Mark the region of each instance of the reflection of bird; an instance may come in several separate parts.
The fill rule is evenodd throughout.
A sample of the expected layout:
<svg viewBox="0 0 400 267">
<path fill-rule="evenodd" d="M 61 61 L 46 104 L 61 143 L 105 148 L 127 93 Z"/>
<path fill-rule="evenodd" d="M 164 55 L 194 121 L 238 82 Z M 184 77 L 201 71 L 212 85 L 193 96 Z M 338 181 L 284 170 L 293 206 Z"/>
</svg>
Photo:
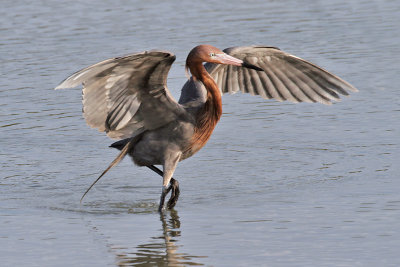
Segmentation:
<svg viewBox="0 0 400 267">
<path fill-rule="evenodd" d="M 75 87 L 83 83 L 83 110 L 85 119 L 90 126 L 106 132 L 109 137 L 121 140 L 110 145 L 122 151 L 119 155 L 85 193 L 112 167 L 128 153 L 137 165 L 146 166 L 164 177 L 159 210 L 163 210 L 165 195 L 172 190 L 168 208 L 174 207 L 179 195 L 178 182 L 172 177 L 178 162 L 191 156 L 205 145 L 222 114 L 221 93 L 242 91 L 269 99 L 273 98 L 279 101 L 288 100 L 292 102 L 319 102 L 325 104 L 340 100 L 338 94 L 348 95 L 347 91 L 358 91 L 352 85 L 311 63 L 272 47 L 253 46 L 227 48 L 224 52 L 210 45 L 199 45 L 190 52 L 186 61 L 186 67 L 192 75 L 183 87 L 179 102 L 174 100 L 166 86 L 168 72 L 175 59 L 173 54 L 166 51 L 154 50 L 106 60 L 79 71 L 62 82 L 56 89 Z M 163 165 L 162 171 L 153 165 Z"/>
<path fill-rule="evenodd" d="M 200 258 L 206 258 L 206 256 L 193 255 L 180 251 L 182 247 L 180 243 L 182 233 L 180 229 L 181 222 L 177 211 L 174 209 L 167 213 L 160 213 L 161 228 L 156 231 L 157 235 L 150 238 L 147 242 L 140 244 L 133 250 L 125 246 L 117 245 L 113 244 L 112 249 L 116 252 L 117 260 L 116 266 L 195 266 L 202 265 Z M 161 231 L 162 235 L 158 235 Z"/>
</svg>

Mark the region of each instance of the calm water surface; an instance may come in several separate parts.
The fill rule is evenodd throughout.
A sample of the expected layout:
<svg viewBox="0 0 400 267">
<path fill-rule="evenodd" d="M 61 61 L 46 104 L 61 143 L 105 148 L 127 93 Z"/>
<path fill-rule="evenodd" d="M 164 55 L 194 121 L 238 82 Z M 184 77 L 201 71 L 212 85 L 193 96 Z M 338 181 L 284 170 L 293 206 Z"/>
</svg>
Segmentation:
<svg viewBox="0 0 400 267">
<path fill-rule="evenodd" d="M 227 2 L 151 1 L 39 1 L 15 0 L 2 2 L 0 13 L 0 165 L 0 257 L 2 266 L 116 266 L 145 265 L 268 266 L 399 266 L 400 229 L 400 135 L 400 3 L 396 1 L 231 1 Z M 167 83 L 176 99 L 185 80 L 184 61 L 191 48 L 200 43 L 209 43 L 221 48 L 238 45 L 261 44 L 275 46 L 316 63 L 354 84 L 361 91 L 335 105 L 279 103 L 241 94 L 224 97 L 224 115 L 207 146 L 195 156 L 180 164 L 175 175 L 181 183 L 182 195 L 176 209 L 160 217 L 156 210 L 162 179 L 149 170 L 135 167 L 127 158 L 95 186 L 81 206 L 78 201 L 85 189 L 115 157 L 118 152 L 107 147 L 111 141 L 105 135 L 87 127 L 81 114 L 81 93 L 79 89 L 53 91 L 56 85 L 74 71 L 109 57 L 155 48 L 173 51 L 178 56 Z"/>
</svg>

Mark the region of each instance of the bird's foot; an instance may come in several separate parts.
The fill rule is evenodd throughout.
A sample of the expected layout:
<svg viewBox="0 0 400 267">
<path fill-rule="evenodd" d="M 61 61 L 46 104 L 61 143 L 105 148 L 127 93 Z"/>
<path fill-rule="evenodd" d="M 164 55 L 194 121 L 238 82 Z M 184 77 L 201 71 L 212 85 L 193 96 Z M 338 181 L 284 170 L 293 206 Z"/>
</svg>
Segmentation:
<svg viewBox="0 0 400 267">
<path fill-rule="evenodd" d="M 171 196 L 167 204 L 167 208 L 170 209 L 172 209 L 176 204 L 178 200 L 180 193 L 179 186 L 179 182 L 173 178 L 171 178 L 170 183 L 171 184 L 167 187 L 163 187 L 162 192 L 160 199 L 159 209 L 158 210 L 159 212 L 163 212 L 165 208 L 164 207 L 165 198 L 167 194 L 171 191 Z"/>
<path fill-rule="evenodd" d="M 178 181 L 172 178 L 170 182 L 170 186 L 169 189 L 173 191 L 171 191 L 171 196 L 167 204 L 168 209 L 172 209 L 176 204 L 178 200 L 180 194 L 179 183 Z"/>
</svg>

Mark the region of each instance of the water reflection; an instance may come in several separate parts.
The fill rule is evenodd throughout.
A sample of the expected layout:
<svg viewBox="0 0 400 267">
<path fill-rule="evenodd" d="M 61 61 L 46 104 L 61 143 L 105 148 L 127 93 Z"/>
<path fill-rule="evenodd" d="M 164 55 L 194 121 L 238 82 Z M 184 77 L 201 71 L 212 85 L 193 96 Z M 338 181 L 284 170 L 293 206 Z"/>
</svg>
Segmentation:
<svg viewBox="0 0 400 267">
<path fill-rule="evenodd" d="M 204 258 L 200 256 L 192 256 L 185 253 L 179 253 L 178 250 L 182 245 L 178 245 L 179 240 L 178 240 L 181 235 L 180 227 L 181 223 L 178 214 L 176 210 L 172 210 L 160 215 L 161 227 L 162 235 L 157 236 L 150 238 L 152 239 L 149 243 L 141 244 L 136 247 L 137 251 L 131 254 L 123 254 L 121 253 L 117 254 L 117 266 L 176 266 L 199 265 L 203 265 L 203 264 L 194 262 L 192 258 Z"/>
</svg>

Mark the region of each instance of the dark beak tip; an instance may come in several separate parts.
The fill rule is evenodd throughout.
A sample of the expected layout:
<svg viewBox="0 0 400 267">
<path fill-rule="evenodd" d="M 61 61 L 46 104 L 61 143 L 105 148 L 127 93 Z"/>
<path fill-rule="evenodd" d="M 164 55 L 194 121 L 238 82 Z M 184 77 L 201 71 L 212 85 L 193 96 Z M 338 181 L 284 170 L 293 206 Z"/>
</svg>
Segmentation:
<svg viewBox="0 0 400 267">
<path fill-rule="evenodd" d="M 246 62 L 243 62 L 242 65 L 242 67 L 249 68 L 247 69 L 252 69 L 258 71 L 264 71 L 263 69 L 254 65 L 250 64 Z"/>
</svg>

